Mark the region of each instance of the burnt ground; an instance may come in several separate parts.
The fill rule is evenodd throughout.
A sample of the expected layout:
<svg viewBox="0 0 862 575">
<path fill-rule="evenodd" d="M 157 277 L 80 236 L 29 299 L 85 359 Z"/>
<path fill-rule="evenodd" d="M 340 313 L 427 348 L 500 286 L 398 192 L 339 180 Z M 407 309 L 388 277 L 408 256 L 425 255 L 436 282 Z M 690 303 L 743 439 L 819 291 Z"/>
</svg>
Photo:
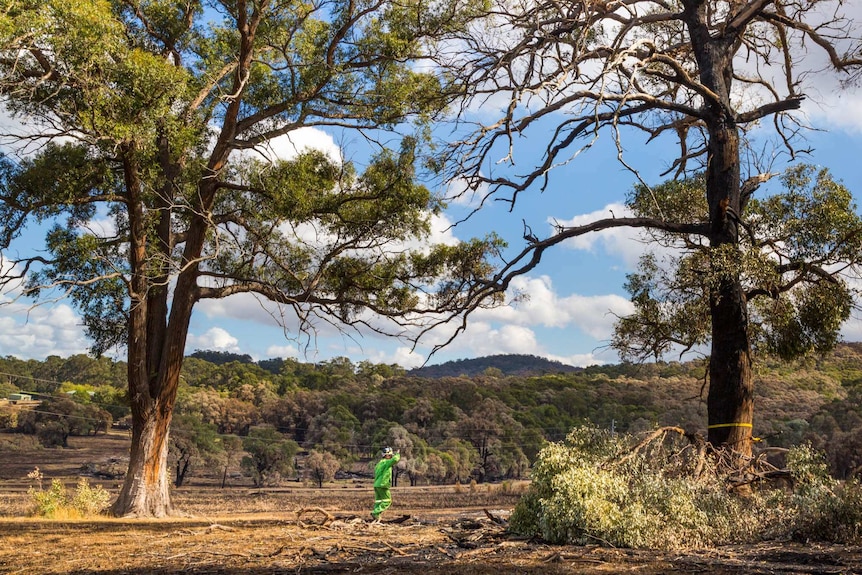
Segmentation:
<svg viewBox="0 0 862 575">
<path fill-rule="evenodd" d="M 824 545 L 768 544 L 679 552 L 662 552 L 594 547 L 553 546 L 514 538 L 488 520 L 441 518 L 427 522 L 411 519 L 404 523 L 367 524 L 363 519 L 318 514 L 312 519 L 223 516 L 218 522 L 196 519 L 144 521 L 107 520 L 80 522 L 55 522 L 3 519 L 0 523 L 0 573 L 17 573 L 134 575 L 155 573 L 172 574 L 249 575 L 285 573 L 320 574 L 343 573 L 427 575 L 582 574 L 632 573 L 643 574 L 841 574 L 862 573 L 862 549 Z"/>
<path fill-rule="evenodd" d="M 862 574 L 862 547 L 780 542 L 680 551 L 615 549 L 602 546 L 558 546 L 514 536 L 507 532 L 505 522 L 525 485 L 398 487 L 393 489 L 394 505 L 383 523 L 370 523 L 365 519 L 373 496 L 367 480 L 345 480 L 317 489 L 297 482 L 277 489 L 256 489 L 235 478 L 225 490 L 206 480 L 173 491 L 173 501 L 188 516 L 154 520 L 135 520 L 104 518 L 84 520 L 47 520 L 29 517 L 28 472 L 38 465 L 47 479 L 62 478 L 71 488 L 81 472 L 107 466 L 127 447 L 122 435 L 94 438 L 75 438 L 69 450 L 40 450 L 21 440 L 16 447 L 0 436 L 0 573 L 103 575 L 184 574 L 231 575 L 356 573 L 413 575 L 606 574 Z M 90 478 L 110 491 L 117 490 L 117 480 Z"/>
</svg>

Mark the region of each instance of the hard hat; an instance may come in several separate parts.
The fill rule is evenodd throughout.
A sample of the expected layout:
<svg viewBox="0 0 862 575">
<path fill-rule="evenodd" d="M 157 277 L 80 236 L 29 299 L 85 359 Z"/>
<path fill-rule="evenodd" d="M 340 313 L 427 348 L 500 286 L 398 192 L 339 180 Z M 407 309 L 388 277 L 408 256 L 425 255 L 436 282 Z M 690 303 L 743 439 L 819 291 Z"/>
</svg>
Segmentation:
<svg viewBox="0 0 862 575">
<path fill-rule="evenodd" d="M 382 452 L 383 456 L 389 456 L 394 454 L 394 453 L 392 448 L 387 446 L 383 448 Z"/>
</svg>

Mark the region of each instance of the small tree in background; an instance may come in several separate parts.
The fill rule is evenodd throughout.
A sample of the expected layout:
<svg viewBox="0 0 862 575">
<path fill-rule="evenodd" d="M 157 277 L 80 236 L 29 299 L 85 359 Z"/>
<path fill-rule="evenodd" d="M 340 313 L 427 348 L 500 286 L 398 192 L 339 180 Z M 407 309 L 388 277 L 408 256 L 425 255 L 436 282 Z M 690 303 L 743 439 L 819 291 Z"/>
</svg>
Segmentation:
<svg viewBox="0 0 862 575">
<path fill-rule="evenodd" d="M 323 483 L 332 481 L 341 465 L 337 457 L 329 452 L 323 451 L 312 450 L 305 460 L 305 466 L 310 476 L 317 484 L 318 488 L 322 488 Z"/>
<path fill-rule="evenodd" d="M 70 436 L 94 435 L 99 432 L 105 432 L 111 424 L 112 419 L 109 413 L 95 405 L 89 403 L 83 404 L 66 397 L 51 397 L 41 402 L 37 410 L 20 412 L 18 416 L 18 427 L 21 432 L 37 435 L 41 443 L 47 447 L 68 447 L 68 440 Z"/>
<path fill-rule="evenodd" d="M 230 467 L 241 461 L 243 450 L 242 438 L 235 436 L 221 436 L 217 439 L 223 445 L 218 458 L 218 462 L 222 470 L 221 488 L 224 489 L 226 486 Z"/>
<path fill-rule="evenodd" d="M 117 421 L 129 415 L 130 413 L 127 388 L 120 388 L 104 385 L 96 388 L 91 401 L 112 415 L 113 421 Z"/>
<path fill-rule="evenodd" d="M 241 467 L 252 479 L 255 486 L 260 486 L 277 484 L 294 470 L 294 458 L 298 450 L 298 445 L 293 441 L 287 438 L 270 425 L 262 425 L 251 428 L 248 436 L 243 439 L 242 444 L 248 455 L 242 459 Z"/>
<path fill-rule="evenodd" d="M 169 456 L 173 460 L 175 468 L 175 487 L 181 487 L 184 483 L 187 475 L 198 467 L 218 459 L 222 452 L 223 446 L 218 437 L 215 425 L 202 422 L 198 418 L 188 415 L 182 415 L 175 418 L 172 426 L 170 435 Z"/>
<path fill-rule="evenodd" d="M 442 483 L 446 479 L 449 469 L 454 466 L 450 455 L 432 448 L 428 454 L 425 461 L 426 466 L 425 471 L 425 475 L 431 483 Z"/>
<path fill-rule="evenodd" d="M 466 441 L 455 438 L 449 438 L 437 447 L 446 457 L 442 459 L 446 464 L 451 466 L 448 471 L 448 475 L 455 483 L 462 483 L 470 479 L 472 475 L 479 467 L 480 457 L 478 452 L 472 444 Z"/>
<path fill-rule="evenodd" d="M 411 486 L 417 485 L 421 478 L 426 476 L 428 471 L 427 458 L 429 454 L 429 448 L 427 442 L 420 437 L 410 432 L 404 427 L 400 425 L 394 425 L 388 430 L 386 444 L 401 452 L 401 459 L 394 470 L 393 481 L 395 485 L 395 477 L 405 473 Z"/>
<path fill-rule="evenodd" d="M 317 445 L 322 449 L 337 456 L 343 462 L 347 463 L 353 460 L 357 442 L 356 437 L 361 424 L 345 405 L 337 405 L 330 408 L 325 412 L 313 418 L 309 424 L 306 439 L 309 444 Z"/>
</svg>

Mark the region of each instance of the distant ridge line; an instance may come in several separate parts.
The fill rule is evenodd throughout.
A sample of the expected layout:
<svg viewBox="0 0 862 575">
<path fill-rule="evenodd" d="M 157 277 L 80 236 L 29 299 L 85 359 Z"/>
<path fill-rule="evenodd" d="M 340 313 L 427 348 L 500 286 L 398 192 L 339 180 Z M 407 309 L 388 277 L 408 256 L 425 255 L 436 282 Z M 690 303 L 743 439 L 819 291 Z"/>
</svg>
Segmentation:
<svg viewBox="0 0 862 575">
<path fill-rule="evenodd" d="M 545 374 L 578 372 L 583 370 L 583 368 L 572 366 L 561 362 L 527 354 L 502 354 L 470 359 L 451 360 L 441 364 L 429 365 L 409 370 L 406 375 L 421 377 L 433 378 L 465 376 L 470 377 L 483 374 L 488 368 L 497 369 L 505 375 L 538 375 Z"/>
</svg>

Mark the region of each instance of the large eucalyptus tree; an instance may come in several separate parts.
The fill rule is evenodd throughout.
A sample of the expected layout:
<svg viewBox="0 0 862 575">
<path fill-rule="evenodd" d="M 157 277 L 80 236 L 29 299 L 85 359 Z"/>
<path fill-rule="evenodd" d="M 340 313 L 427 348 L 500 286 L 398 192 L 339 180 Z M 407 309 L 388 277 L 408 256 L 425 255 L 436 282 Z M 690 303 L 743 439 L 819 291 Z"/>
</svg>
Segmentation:
<svg viewBox="0 0 862 575">
<path fill-rule="evenodd" d="M 419 316 L 442 322 L 460 311 L 464 286 L 488 272 L 486 258 L 494 240 L 409 250 L 429 235 L 429 215 L 441 206 L 415 178 L 417 138 L 404 137 L 394 151 L 380 144 L 365 170 L 310 150 L 285 161 L 266 153 L 271 141 L 303 127 L 326 126 L 354 130 L 373 146 L 382 131 L 408 127 L 412 119 L 427 123 L 452 100 L 455 90 L 421 63 L 434 57 L 434 44 L 469 20 L 470 2 L 405 0 L 1 0 L 0 5 L 0 92 L 5 109 L 24 126 L 3 135 L 7 153 L 0 165 L 2 288 L 26 281 L 27 295 L 51 298 L 67 294 L 80 309 L 95 353 L 124 345 L 128 355 L 128 392 L 134 424 L 129 470 L 112 512 L 124 516 L 164 516 L 172 513 L 167 468 L 168 435 L 193 308 L 202 300 L 250 293 L 278 304 L 287 328 L 311 336 L 317 321 L 408 336 L 430 326 Z M 46 250 L 23 252 L 15 241 L 22 229 L 34 223 L 47 224 Z"/>
<path fill-rule="evenodd" d="M 625 136 L 640 131 L 651 141 L 672 138 L 679 144 L 678 154 L 667 159 L 668 174 L 683 180 L 702 172 L 700 188 L 703 211 L 665 213 L 658 201 L 635 217 L 613 217 L 574 227 L 559 225 L 549 237 L 539 238 L 525 228 L 526 247 L 502 268 L 487 293 L 505 289 L 512 278 L 536 268 L 548 248 L 573 237 L 603 229 L 635 227 L 706 242 L 709 277 L 706 298 L 710 343 L 708 407 L 708 440 L 716 446 L 724 445 L 743 455 L 751 453 L 752 399 L 752 341 L 746 285 L 742 282 L 740 238 L 746 228 L 746 205 L 753 192 L 772 175 L 770 164 L 743 163 L 746 148 L 752 128 L 770 129 L 790 158 L 795 156 L 803 121 L 796 112 L 814 82 L 833 72 L 842 82 L 856 82 L 862 69 L 862 48 L 859 23 L 852 20 L 853 3 L 836 0 L 787 1 L 783 0 L 495 0 L 484 32 L 462 37 L 460 72 L 470 86 L 461 117 L 469 135 L 454 145 L 448 167 L 484 198 L 515 202 L 531 188 L 544 190 L 558 169 L 575 160 L 601 136 L 616 142 L 623 165 L 640 175 L 633 155 L 626 153 Z M 818 271 L 797 260 L 776 262 L 773 278 L 797 271 L 797 282 L 823 280 Z M 654 351 L 663 351 L 678 333 L 665 332 L 663 341 L 652 341 Z M 652 196 L 644 180 L 640 207 Z M 620 336 L 614 342 L 624 349 L 633 340 Z M 619 197 L 621 190 L 599 190 Z M 777 298 L 785 291 L 776 289 L 769 293 Z M 679 341 L 684 347 L 697 342 Z"/>
</svg>

